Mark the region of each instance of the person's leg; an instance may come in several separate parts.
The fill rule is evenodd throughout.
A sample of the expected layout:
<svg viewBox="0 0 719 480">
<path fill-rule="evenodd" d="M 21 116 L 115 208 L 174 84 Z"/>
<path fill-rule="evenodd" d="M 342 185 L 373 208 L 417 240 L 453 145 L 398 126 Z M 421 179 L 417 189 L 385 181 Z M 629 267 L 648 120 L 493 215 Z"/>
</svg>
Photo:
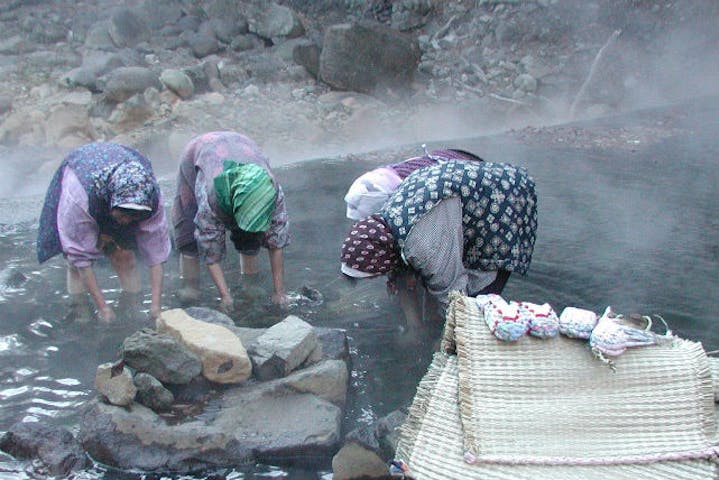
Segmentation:
<svg viewBox="0 0 719 480">
<path fill-rule="evenodd" d="M 244 275 L 257 275 L 259 272 L 259 268 L 258 259 L 259 255 L 257 253 L 253 254 L 240 253 L 241 265 L 241 273 Z"/>
<path fill-rule="evenodd" d="M 127 250 L 116 246 L 108 256 L 112 266 L 119 278 L 122 290 L 118 302 L 118 311 L 135 312 L 142 306 L 141 279 L 139 271 L 137 267 L 136 254 L 131 250 Z"/>
<path fill-rule="evenodd" d="M 72 296 L 86 293 L 86 289 L 79 274 L 78 269 L 68 264 L 66 271 L 66 278 L 67 290 L 70 296 Z"/>
<path fill-rule="evenodd" d="M 426 329 L 423 320 L 423 299 L 424 287 L 418 282 L 414 272 L 410 271 L 406 271 L 399 275 L 397 279 L 397 293 L 399 298 L 399 302 L 405 318 L 406 333 L 405 338 L 410 342 L 419 342 L 425 334 Z"/>
<path fill-rule="evenodd" d="M 124 249 L 117 247 L 108 255 L 112 266 L 119 278 L 122 290 L 130 294 L 139 294 L 142 288 L 140 275 L 137 266 L 136 257 L 133 251 Z"/>
<path fill-rule="evenodd" d="M 265 297 L 266 291 L 264 284 L 266 278 L 260 275 L 259 266 L 259 250 L 248 252 L 244 251 L 240 252 L 241 268 L 241 276 L 239 292 L 245 301 L 255 302 Z"/>
<path fill-rule="evenodd" d="M 65 317 L 66 320 L 82 322 L 86 322 L 90 320 L 92 316 L 92 309 L 90 299 L 85 286 L 81 278 L 77 269 L 68 264 L 66 271 L 66 284 L 70 302 L 69 309 Z"/>
<path fill-rule="evenodd" d="M 230 230 L 230 238 L 236 250 L 240 255 L 240 267 L 241 277 L 239 293 L 246 301 L 254 302 L 265 296 L 265 291 L 262 284 L 263 282 L 259 274 L 259 270 L 260 234 L 244 232 L 239 230 Z"/>
<path fill-rule="evenodd" d="M 198 257 L 182 252 L 180 255 L 180 274 L 182 281 L 182 288 L 177 292 L 179 300 L 184 304 L 189 304 L 196 303 L 200 298 L 200 263 Z"/>
</svg>

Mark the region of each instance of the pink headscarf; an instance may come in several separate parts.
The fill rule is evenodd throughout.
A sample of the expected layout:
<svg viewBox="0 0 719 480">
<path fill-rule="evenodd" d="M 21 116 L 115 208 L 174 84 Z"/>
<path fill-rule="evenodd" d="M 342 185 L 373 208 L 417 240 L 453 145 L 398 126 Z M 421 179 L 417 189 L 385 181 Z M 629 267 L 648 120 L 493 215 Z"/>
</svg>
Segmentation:
<svg viewBox="0 0 719 480">
<path fill-rule="evenodd" d="M 385 202 L 398 186 L 401 181 L 401 179 L 393 169 L 386 167 L 380 167 L 363 174 L 354 181 L 350 187 L 344 199 L 347 205 L 347 217 L 353 220 L 358 220 L 378 212 Z"/>
</svg>

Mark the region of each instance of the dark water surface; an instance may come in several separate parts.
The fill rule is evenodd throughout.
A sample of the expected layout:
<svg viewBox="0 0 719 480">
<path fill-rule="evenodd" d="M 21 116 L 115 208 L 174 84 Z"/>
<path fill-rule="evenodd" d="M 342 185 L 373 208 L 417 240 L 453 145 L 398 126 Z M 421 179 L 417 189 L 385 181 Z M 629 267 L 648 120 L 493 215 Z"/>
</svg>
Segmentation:
<svg viewBox="0 0 719 480">
<path fill-rule="evenodd" d="M 702 342 L 707 350 L 719 349 L 719 330 L 715 327 L 719 303 L 719 221 L 717 217 L 719 170 L 719 100 L 704 101 L 597 121 L 591 129 L 664 125 L 670 118 L 675 134 L 653 142 L 629 139 L 630 146 L 615 142 L 608 148 L 530 141 L 520 131 L 493 138 L 463 139 L 450 145 L 471 150 L 488 160 L 509 162 L 527 167 L 538 185 L 540 227 L 533 261 L 528 277 L 512 276 L 504 293 L 505 298 L 551 303 L 557 311 L 569 305 L 601 311 L 609 304 L 619 313 L 661 314 L 675 333 Z M 402 159 L 381 153 L 338 160 L 320 160 L 284 166 L 276 171 L 286 193 L 294 240 L 285 252 L 286 286 L 295 293 L 303 286 L 315 287 L 325 296 L 322 305 L 298 305 L 290 311 L 315 325 L 347 329 L 352 353 L 351 393 L 344 428 L 365 424 L 408 403 L 430 360 L 430 346 L 416 347 L 403 343 L 399 328 L 402 318 L 395 301 L 387 297 L 382 278 L 350 283 L 338 277 L 338 249 L 349 225 L 342 199 L 351 181 L 368 168 Z M 64 261 L 55 259 L 40 267 L 35 260 L 34 243 L 41 196 L 0 200 L 0 432 L 23 419 L 63 425 L 76 432 L 81 406 L 95 395 L 93 384 L 97 364 L 117 359 L 117 349 L 124 338 L 150 322 L 144 319 L 121 319 L 112 326 L 70 324 L 63 319 L 66 309 Z M 263 252 L 261 278 L 253 287 L 240 290 L 246 280 L 237 275 L 238 256 L 230 251 L 226 273 L 244 307 L 233 317 L 239 326 L 269 326 L 284 316 L 266 305 L 271 287 L 268 263 Z M 307 479 L 331 478 L 329 462 L 312 470 L 264 465 L 211 472 L 181 478 L 211 478 L 218 473 L 234 479 L 276 478 Z M 165 307 L 179 307 L 173 293 L 178 287 L 176 254 L 166 266 Z M 119 296 L 118 283 L 106 262 L 97 266 L 101 284 L 111 301 Z M 98 466 L 80 478 L 163 478 L 159 475 L 110 471 Z M 31 478 L 26 474 L 3 471 L 22 470 L 24 466 L 0 455 L 0 478 Z M 215 292 L 204 272 L 204 306 L 214 306 Z M 173 173 L 161 174 L 166 199 L 172 198 Z M 149 307 L 149 288 L 144 302 Z"/>
</svg>

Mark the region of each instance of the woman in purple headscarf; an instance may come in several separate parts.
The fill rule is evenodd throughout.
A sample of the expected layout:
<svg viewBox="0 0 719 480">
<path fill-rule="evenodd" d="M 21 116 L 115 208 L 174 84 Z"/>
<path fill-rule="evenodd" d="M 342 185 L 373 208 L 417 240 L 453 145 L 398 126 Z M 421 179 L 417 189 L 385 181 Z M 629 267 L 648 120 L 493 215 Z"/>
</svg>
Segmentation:
<svg viewBox="0 0 719 480">
<path fill-rule="evenodd" d="M 171 247 L 161 194 L 149 160 L 134 149 L 114 143 L 91 143 L 76 148 L 63 160 L 50 183 L 40 218 L 37 245 L 38 260 L 41 264 L 61 252 L 68 262 L 67 283 L 73 309 L 81 311 L 88 306 L 87 291 L 93 299 L 101 320 L 109 322 L 115 319 L 115 313 L 108 305 L 97 281 L 93 268 L 94 262 L 107 255 L 120 280 L 125 301 L 138 303 L 141 286 L 139 273 L 136 268 L 135 251 L 139 253 L 144 262 L 149 266 L 152 296 L 150 314 L 152 318 L 160 316 L 163 269 L 162 265 L 168 258 Z"/>
</svg>

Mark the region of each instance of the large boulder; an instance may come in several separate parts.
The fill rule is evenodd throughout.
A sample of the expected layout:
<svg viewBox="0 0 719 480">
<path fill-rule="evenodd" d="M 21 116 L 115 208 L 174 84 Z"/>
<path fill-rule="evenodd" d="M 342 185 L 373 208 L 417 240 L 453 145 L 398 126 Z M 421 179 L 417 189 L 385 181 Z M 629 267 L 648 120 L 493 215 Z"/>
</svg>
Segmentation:
<svg viewBox="0 0 719 480">
<path fill-rule="evenodd" d="M 98 79 L 97 85 L 100 90 L 104 92 L 107 99 L 112 101 L 119 102 L 125 101 L 137 93 L 141 94 L 147 89 L 152 87 L 162 91 L 163 86 L 157 74 L 145 67 L 121 67 L 110 72 L 106 75 Z"/>
<path fill-rule="evenodd" d="M 319 78 L 336 89 L 370 93 L 380 86 L 400 87 L 409 85 L 420 59 L 420 50 L 417 41 L 406 35 L 380 24 L 368 22 L 360 22 L 334 25 L 326 31 L 319 61 Z"/>
</svg>

